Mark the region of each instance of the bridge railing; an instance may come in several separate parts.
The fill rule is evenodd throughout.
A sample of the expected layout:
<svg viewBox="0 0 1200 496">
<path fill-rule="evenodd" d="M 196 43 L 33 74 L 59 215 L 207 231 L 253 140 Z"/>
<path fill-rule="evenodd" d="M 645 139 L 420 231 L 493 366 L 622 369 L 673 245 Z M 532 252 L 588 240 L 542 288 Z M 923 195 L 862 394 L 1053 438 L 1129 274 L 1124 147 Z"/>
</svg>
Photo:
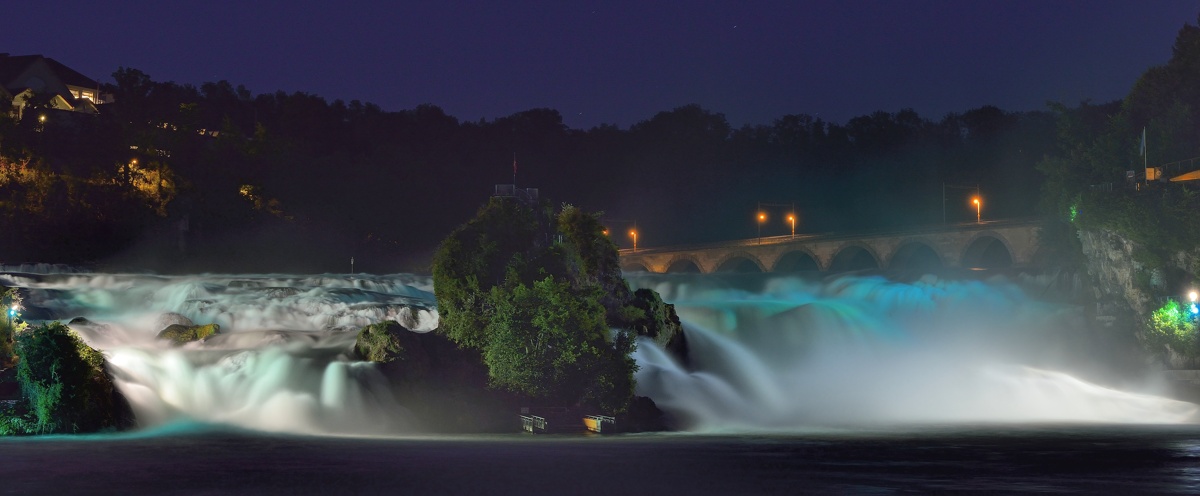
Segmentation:
<svg viewBox="0 0 1200 496">
<path fill-rule="evenodd" d="M 639 247 L 636 253 L 630 249 L 619 249 L 619 255 L 626 256 L 664 252 L 690 251 L 737 246 L 752 247 L 762 245 L 772 245 L 841 239 L 848 240 L 888 236 L 905 236 L 980 229 L 993 229 L 1034 224 L 1044 222 L 1039 218 L 1021 218 L 1017 219 L 987 220 L 981 222 L 972 222 L 953 224 L 933 224 L 864 231 L 835 231 L 816 233 L 797 234 L 794 238 L 789 235 L 785 235 L 757 238 L 746 238 L 722 241 L 653 247 Z"/>
</svg>

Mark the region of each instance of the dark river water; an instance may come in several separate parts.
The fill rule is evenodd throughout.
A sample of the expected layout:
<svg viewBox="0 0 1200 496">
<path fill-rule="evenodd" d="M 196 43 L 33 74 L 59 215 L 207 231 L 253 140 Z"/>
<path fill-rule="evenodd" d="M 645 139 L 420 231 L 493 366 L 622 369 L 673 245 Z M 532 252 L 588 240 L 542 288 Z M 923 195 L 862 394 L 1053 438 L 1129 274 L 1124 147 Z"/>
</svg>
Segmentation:
<svg viewBox="0 0 1200 496">
<path fill-rule="evenodd" d="M 1200 494 L 1200 426 L 1017 425 L 1009 426 L 892 428 L 876 430 L 830 430 L 797 434 L 718 436 L 686 434 L 567 437 L 510 436 L 380 439 L 269 435 L 239 431 L 169 427 L 152 433 L 93 436 L 0 439 L 0 493 L 9 494 L 799 494 L 993 493 L 1158 494 Z"/>
</svg>

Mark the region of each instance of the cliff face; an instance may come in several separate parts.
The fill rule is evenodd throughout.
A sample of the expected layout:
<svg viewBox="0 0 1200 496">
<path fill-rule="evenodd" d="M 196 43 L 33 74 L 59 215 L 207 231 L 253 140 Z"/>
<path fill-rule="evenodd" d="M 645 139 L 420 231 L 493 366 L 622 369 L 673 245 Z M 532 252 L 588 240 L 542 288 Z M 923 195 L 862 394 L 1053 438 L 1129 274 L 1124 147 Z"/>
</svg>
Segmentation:
<svg viewBox="0 0 1200 496">
<path fill-rule="evenodd" d="M 1162 305 L 1164 299 L 1168 297 L 1179 299 L 1181 286 L 1193 284 L 1200 272 L 1200 248 L 1173 254 L 1165 268 L 1149 268 L 1136 261 L 1135 254 L 1145 248 L 1117 233 L 1107 230 L 1080 231 L 1079 235 L 1092 282 L 1099 317 L 1130 323 L 1131 330 L 1144 345 L 1146 324 L 1152 312 Z M 1165 346 L 1160 355 L 1149 349 L 1153 356 L 1148 358 L 1160 360 L 1165 367 L 1175 369 L 1191 369 L 1200 367 L 1196 360 L 1186 358 Z"/>
<path fill-rule="evenodd" d="M 1100 305 L 1112 305 L 1117 306 L 1112 310 L 1130 310 L 1140 318 L 1145 318 L 1153 309 L 1154 298 L 1150 291 L 1156 280 L 1161 285 L 1161 271 L 1148 270 L 1135 260 L 1135 252 L 1140 248 L 1136 243 L 1108 230 L 1080 231 L 1079 235 L 1087 262 L 1088 270 L 1096 292 L 1095 296 Z"/>
</svg>

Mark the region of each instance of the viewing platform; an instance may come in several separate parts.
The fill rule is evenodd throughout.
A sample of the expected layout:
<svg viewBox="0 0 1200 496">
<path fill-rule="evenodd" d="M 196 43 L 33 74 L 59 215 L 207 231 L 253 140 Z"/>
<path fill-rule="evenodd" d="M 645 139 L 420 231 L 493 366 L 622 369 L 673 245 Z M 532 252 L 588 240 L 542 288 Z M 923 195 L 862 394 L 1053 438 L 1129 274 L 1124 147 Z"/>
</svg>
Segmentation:
<svg viewBox="0 0 1200 496">
<path fill-rule="evenodd" d="M 588 432 L 597 433 L 611 433 L 615 431 L 616 421 L 615 417 L 600 415 L 585 415 L 580 409 L 561 407 L 547 407 L 543 408 L 523 408 L 520 416 L 523 432 L 534 434 L 580 434 Z"/>
</svg>

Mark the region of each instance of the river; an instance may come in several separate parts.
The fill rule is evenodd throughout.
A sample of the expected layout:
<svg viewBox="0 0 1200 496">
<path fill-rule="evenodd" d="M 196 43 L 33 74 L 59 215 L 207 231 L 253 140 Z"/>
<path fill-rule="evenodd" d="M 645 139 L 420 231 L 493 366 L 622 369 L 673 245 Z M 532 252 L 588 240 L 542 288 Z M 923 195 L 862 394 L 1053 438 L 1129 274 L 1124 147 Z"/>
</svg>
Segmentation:
<svg viewBox="0 0 1200 496">
<path fill-rule="evenodd" d="M 71 326 L 107 355 L 118 385 L 134 406 L 141 429 L 125 434 L 0 439 L 0 491 L 23 494 L 55 492 L 247 493 L 615 493 L 864 493 L 972 491 L 1195 493 L 1200 480 L 1200 438 L 1196 405 L 1165 398 L 1152 376 L 1124 369 L 1077 307 L 1031 298 L 1038 279 L 924 277 L 902 282 L 865 274 L 828 278 L 628 275 L 633 286 L 654 288 L 676 306 L 688 332 L 690 359 L 686 366 L 645 340 L 636 351 L 638 390 L 671 414 L 680 432 L 596 437 L 438 436 L 407 417 L 371 365 L 353 360 L 349 352 L 357 327 L 389 318 L 416 332 L 428 332 L 438 325 L 430 278 L 412 275 L 202 275 L 94 274 L 10 267 L 0 283 L 21 288 L 26 319 L 80 320 Z M 220 337 L 174 349 L 153 339 L 165 323 L 183 321 L 222 325 Z"/>
</svg>

